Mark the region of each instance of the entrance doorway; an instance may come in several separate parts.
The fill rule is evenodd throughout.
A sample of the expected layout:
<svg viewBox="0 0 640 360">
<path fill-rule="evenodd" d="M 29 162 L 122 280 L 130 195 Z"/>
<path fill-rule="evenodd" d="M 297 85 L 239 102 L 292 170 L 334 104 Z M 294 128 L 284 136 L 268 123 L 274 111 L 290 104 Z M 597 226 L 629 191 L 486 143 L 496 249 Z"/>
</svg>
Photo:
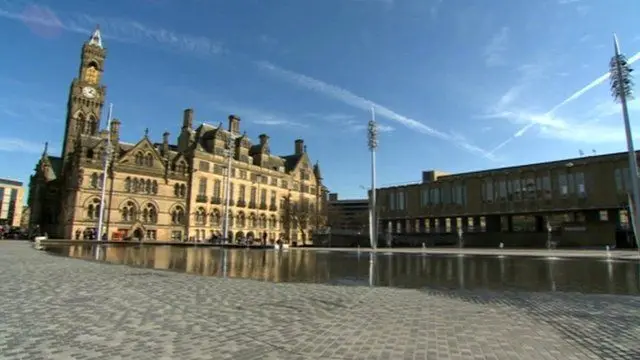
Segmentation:
<svg viewBox="0 0 640 360">
<path fill-rule="evenodd" d="M 133 233 L 133 238 L 137 240 L 142 240 L 144 237 L 144 233 L 141 228 L 136 228 Z"/>
</svg>

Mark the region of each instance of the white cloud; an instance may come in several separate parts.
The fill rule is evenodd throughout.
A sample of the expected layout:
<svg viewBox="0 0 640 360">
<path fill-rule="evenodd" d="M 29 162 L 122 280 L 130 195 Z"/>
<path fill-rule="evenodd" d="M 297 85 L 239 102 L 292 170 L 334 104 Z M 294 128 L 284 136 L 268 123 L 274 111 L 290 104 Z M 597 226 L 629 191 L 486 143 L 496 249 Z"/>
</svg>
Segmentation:
<svg viewBox="0 0 640 360">
<path fill-rule="evenodd" d="M 502 27 L 491 39 L 487 45 L 484 50 L 485 62 L 486 65 L 491 67 L 495 66 L 504 65 L 505 61 L 504 57 L 507 47 L 509 41 L 509 37 L 510 31 L 508 27 Z"/>
<path fill-rule="evenodd" d="M 619 137 L 619 125 L 608 127 L 600 122 L 600 118 L 610 116 L 619 112 L 619 107 L 610 100 L 608 105 L 604 103 L 597 104 L 594 108 L 583 114 L 583 118 L 592 119 L 588 121 L 570 121 L 566 119 L 561 119 L 554 114 L 562 107 L 576 100 L 592 89 L 606 82 L 610 78 L 610 73 L 605 73 L 575 92 L 545 113 L 535 113 L 525 110 L 508 110 L 496 107 L 496 112 L 485 117 L 488 118 L 502 118 L 517 124 L 525 124 L 525 125 L 493 149 L 491 153 L 496 152 L 537 125 L 542 126 L 541 133 L 546 136 L 569 141 L 592 142 L 600 142 L 617 141 Z M 640 60 L 640 51 L 627 59 L 630 65 Z M 630 103 L 630 107 L 639 106 L 636 100 Z"/>
<path fill-rule="evenodd" d="M 77 13 L 62 15 L 57 13 L 45 6 L 31 4 L 26 7 L 32 11 L 23 11 L 17 8 L 16 4 L 5 3 L 0 3 L 0 17 L 21 21 L 30 26 L 36 25 L 54 29 L 61 29 L 66 31 L 90 35 L 96 24 L 100 24 L 104 38 L 122 42 L 139 43 L 149 43 L 179 51 L 186 51 L 203 55 L 221 54 L 224 50 L 221 44 L 205 37 L 180 34 L 164 28 L 148 26 L 130 19 L 103 17 L 96 17 L 86 14 Z"/>
<path fill-rule="evenodd" d="M 44 143 L 32 142 L 32 141 L 16 138 L 10 138 L 4 137 L 0 139 L 0 151 L 5 152 L 30 153 L 42 153 L 44 148 Z M 53 152 L 49 148 L 49 153 Z"/>
<path fill-rule="evenodd" d="M 495 160 L 494 156 L 485 150 L 449 133 L 442 132 L 431 127 L 416 120 L 397 113 L 390 109 L 353 93 L 349 91 L 310 77 L 306 75 L 297 73 L 284 69 L 265 61 L 257 62 L 257 64 L 260 68 L 273 74 L 277 77 L 298 86 L 306 88 L 337 100 L 355 108 L 368 112 L 374 107 L 376 115 L 399 123 L 411 129 L 424 134 L 444 140 L 468 151 L 491 160 Z"/>
<path fill-rule="evenodd" d="M 288 127 L 305 128 L 309 126 L 308 124 L 299 121 L 291 120 L 291 116 L 270 113 L 261 109 L 257 109 L 253 107 L 245 106 L 234 104 L 224 104 L 216 102 L 211 102 L 210 105 L 214 108 L 218 110 L 238 115 L 243 121 L 247 121 L 256 124 L 267 126 L 277 126 Z"/>
</svg>

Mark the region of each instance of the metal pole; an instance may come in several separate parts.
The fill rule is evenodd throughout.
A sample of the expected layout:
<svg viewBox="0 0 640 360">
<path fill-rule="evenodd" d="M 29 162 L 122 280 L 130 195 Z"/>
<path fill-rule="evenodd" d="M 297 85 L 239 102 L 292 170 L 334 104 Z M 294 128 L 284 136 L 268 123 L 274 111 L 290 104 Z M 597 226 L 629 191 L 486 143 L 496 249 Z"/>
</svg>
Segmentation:
<svg viewBox="0 0 640 360">
<path fill-rule="evenodd" d="M 100 204 L 100 211 L 98 223 L 97 236 L 97 241 L 102 241 L 102 231 L 104 218 L 105 208 L 105 201 L 106 189 L 107 175 L 111 153 L 111 127 L 113 104 L 110 103 L 108 113 L 107 136 L 107 145 L 105 150 L 101 191 Z"/>
<path fill-rule="evenodd" d="M 635 205 L 635 216 L 631 217 L 636 229 L 640 223 L 640 211 L 637 211 L 640 204 L 640 189 L 638 177 L 638 164 L 634 149 L 633 140 L 629 118 L 626 89 L 624 88 L 625 84 L 623 69 L 619 57 L 620 53 L 617 38 L 614 37 L 616 74 L 618 83 L 618 96 L 619 96 L 622 108 L 622 113 L 624 122 L 626 139 L 628 151 L 629 169 L 629 174 L 631 181 L 634 204 L 630 204 L 630 208 Z M 634 234 L 635 240 L 640 252 L 640 240 L 635 232 Z"/>
<path fill-rule="evenodd" d="M 227 242 L 228 238 L 229 226 L 230 197 L 230 184 L 232 164 L 233 153 L 232 152 L 232 147 L 235 137 L 230 134 L 228 140 L 227 145 L 228 149 L 227 150 L 228 161 L 227 166 L 227 176 L 225 180 L 225 203 L 223 225 L 223 234 L 222 238 L 223 244 Z"/>
<path fill-rule="evenodd" d="M 371 119 L 368 125 L 368 145 L 371 152 L 371 193 L 369 198 L 370 207 L 369 212 L 370 210 L 370 242 L 373 249 L 377 249 L 377 236 L 378 230 L 377 223 L 376 200 L 376 170 L 375 153 L 377 146 L 377 125 L 375 121 L 375 111 L 373 107 L 371 109 Z"/>
</svg>

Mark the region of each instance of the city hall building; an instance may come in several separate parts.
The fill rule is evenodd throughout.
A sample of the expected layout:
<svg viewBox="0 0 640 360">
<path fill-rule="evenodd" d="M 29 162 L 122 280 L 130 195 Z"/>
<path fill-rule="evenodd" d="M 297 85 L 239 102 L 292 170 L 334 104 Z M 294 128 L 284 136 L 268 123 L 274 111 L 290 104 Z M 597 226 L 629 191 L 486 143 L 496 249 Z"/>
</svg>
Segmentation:
<svg viewBox="0 0 640 360">
<path fill-rule="evenodd" d="M 223 237 L 233 241 L 242 239 L 272 242 L 277 240 L 300 244 L 309 243 L 312 230 L 322 226 L 326 189 L 323 185 L 319 165 L 312 163 L 303 140 L 294 140 L 291 155 L 279 156 L 270 153 L 270 137 L 263 133 L 255 145 L 241 129 L 241 119 L 234 115 L 228 116 L 228 123 L 194 125 L 195 118 L 193 109 L 184 110 L 177 143 L 171 143 L 169 132 L 164 132 L 161 142 L 153 142 L 147 131 L 136 143 L 127 143 L 120 139 L 120 120 L 113 119 L 109 131 L 100 130 L 105 121 L 101 117 L 106 96 L 106 86 L 101 82 L 107 53 L 103 45 L 100 30 L 96 30 L 82 47 L 78 76 L 71 81 L 61 156 L 49 154 L 46 147 L 31 177 L 29 187 L 30 229 L 56 238 L 83 239 L 95 237 L 101 210 L 101 195 L 103 188 L 106 195 L 104 216 L 105 232 L 110 239 L 137 239 L 167 241 L 201 241 Z M 106 181 L 103 181 L 103 160 L 109 143 L 113 149 Z M 227 192 L 229 203 L 229 234 L 222 235 Z M 231 171 L 227 171 L 230 155 Z M 228 174 L 230 186 L 226 188 Z"/>
<path fill-rule="evenodd" d="M 631 188 L 628 163 L 628 154 L 625 152 L 592 156 L 535 164 L 456 174 L 449 174 L 433 171 L 424 171 L 421 182 L 377 189 L 380 234 L 393 234 L 394 242 L 410 245 L 447 243 L 457 245 L 461 234 L 464 246 L 497 246 L 501 243 L 512 247 L 545 246 L 549 237 L 560 246 L 595 246 L 616 245 L 620 247 L 636 246 L 630 226 L 628 207 Z"/>
</svg>

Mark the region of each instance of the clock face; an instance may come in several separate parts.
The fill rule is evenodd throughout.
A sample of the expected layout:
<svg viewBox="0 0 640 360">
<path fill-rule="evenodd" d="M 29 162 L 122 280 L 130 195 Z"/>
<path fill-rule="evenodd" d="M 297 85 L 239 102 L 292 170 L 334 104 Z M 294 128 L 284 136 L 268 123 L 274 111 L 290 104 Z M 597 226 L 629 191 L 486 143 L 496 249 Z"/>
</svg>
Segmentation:
<svg viewBox="0 0 640 360">
<path fill-rule="evenodd" d="M 85 87 L 82 89 L 82 93 L 85 97 L 90 98 L 95 98 L 97 95 L 97 91 L 95 88 L 91 87 Z"/>
</svg>

